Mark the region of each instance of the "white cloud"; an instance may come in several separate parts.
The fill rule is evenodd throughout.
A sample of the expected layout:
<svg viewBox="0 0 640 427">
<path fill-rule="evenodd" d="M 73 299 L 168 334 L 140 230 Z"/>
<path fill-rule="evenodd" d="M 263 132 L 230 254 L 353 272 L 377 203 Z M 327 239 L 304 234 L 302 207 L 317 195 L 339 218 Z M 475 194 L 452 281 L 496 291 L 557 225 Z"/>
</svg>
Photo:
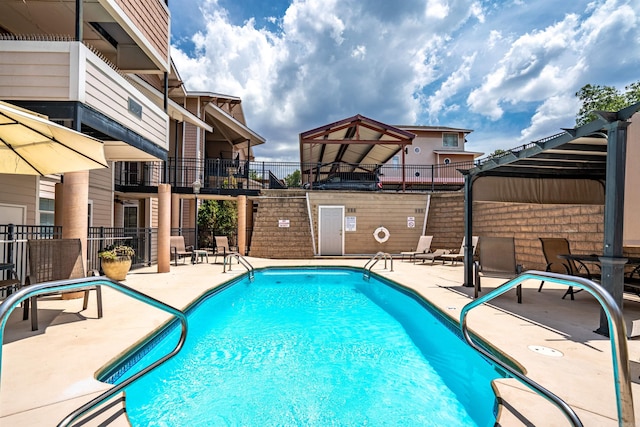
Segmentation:
<svg viewBox="0 0 640 427">
<path fill-rule="evenodd" d="M 562 128 L 570 128 L 575 126 L 575 120 L 576 114 L 579 109 L 579 102 L 575 96 L 565 94 L 558 96 L 553 96 L 545 100 L 536 110 L 535 114 L 532 116 L 530 126 L 522 130 L 520 140 L 524 143 L 541 139 L 550 135 L 548 129 L 556 129 L 556 133 L 560 133 Z"/>
<path fill-rule="evenodd" d="M 278 25 L 277 32 L 257 27 L 253 19 L 233 25 L 227 13 L 215 0 L 200 0 L 206 25 L 192 39 L 194 50 L 187 53 L 173 47 L 172 55 L 188 89 L 224 93 L 241 97 L 248 126 L 267 138 L 267 143 L 256 148 L 258 156 L 290 160 L 298 159 L 298 134 L 314 127 L 359 113 L 390 124 L 424 124 L 428 122 L 474 129 L 470 142 L 471 147 L 479 141 L 487 146 L 541 137 L 573 124 L 577 110 L 574 93 L 585 83 L 623 85 L 638 80 L 637 70 L 640 63 L 640 30 L 639 18 L 640 0 L 579 0 L 561 3 L 552 0 L 497 2 L 429 0 L 390 2 L 379 0 L 293 0 L 283 15 L 266 17 L 267 22 Z"/>
<path fill-rule="evenodd" d="M 437 117 L 439 112 L 447 108 L 449 112 L 455 111 L 460 107 L 447 105 L 449 99 L 455 95 L 470 79 L 470 71 L 477 55 L 474 54 L 464 58 L 460 67 L 451 74 L 434 94 L 428 98 L 428 113 L 432 123 L 437 123 Z"/>
</svg>

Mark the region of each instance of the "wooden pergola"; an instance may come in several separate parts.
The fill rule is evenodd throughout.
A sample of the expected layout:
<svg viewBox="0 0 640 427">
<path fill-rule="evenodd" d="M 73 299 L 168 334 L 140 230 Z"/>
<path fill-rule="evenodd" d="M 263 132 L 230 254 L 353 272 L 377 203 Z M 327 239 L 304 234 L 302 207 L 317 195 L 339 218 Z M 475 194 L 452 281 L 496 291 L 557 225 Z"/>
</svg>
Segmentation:
<svg viewBox="0 0 640 427">
<path fill-rule="evenodd" d="M 299 137 L 300 144 L 301 170 L 302 176 L 315 181 L 326 178 L 338 168 L 352 172 L 360 171 L 364 172 L 375 173 L 375 168 L 384 164 L 393 158 L 398 152 L 402 151 L 402 189 L 405 190 L 404 170 L 405 166 L 405 147 L 412 144 L 415 135 L 411 133 L 360 115 L 357 115 L 301 133 Z"/>
</svg>

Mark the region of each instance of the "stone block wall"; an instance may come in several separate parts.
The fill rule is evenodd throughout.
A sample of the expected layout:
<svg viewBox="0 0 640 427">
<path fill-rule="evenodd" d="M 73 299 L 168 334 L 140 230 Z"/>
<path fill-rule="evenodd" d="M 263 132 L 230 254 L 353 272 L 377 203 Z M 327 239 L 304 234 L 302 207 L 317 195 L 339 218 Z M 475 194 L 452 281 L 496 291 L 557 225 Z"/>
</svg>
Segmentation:
<svg viewBox="0 0 640 427">
<path fill-rule="evenodd" d="M 527 269 L 544 270 L 546 266 L 539 237 L 563 237 L 569 240 L 572 253 L 601 253 L 603 246 L 604 218 L 604 205 L 560 205 L 526 204 L 495 202 L 474 202 L 473 229 L 473 235 L 503 237 L 514 237 L 516 248 L 516 260 Z"/>
<path fill-rule="evenodd" d="M 253 257 L 269 258 L 296 259 L 313 258 L 314 254 L 306 200 L 304 193 L 290 190 L 284 192 L 269 192 L 268 196 L 256 198 L 251 201 L 258 206 L 254 220 L 249 255 Z M 281 221 L 288 221 L 288 227 L 281 227 Z"/>
</svg>

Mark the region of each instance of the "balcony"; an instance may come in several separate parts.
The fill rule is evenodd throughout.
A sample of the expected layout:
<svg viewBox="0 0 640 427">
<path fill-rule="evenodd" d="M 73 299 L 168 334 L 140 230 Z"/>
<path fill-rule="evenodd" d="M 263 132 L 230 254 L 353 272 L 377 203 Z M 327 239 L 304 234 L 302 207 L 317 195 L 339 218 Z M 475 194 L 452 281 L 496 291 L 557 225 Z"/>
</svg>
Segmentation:
<svg viewBox="0 0 640 427">
<path fill-rule="evenodd" d="M 168 115 L 139 91 L 124 75 L 114 68 L 99 54 L 79 42 L 61 39 L 56 41 L 44 40 L 52 37 L 37 35 L 35 40 L 0 40 L 0 55 L 3 59 L 0 69 L 0 98 L 48 115 L 50 119 L 62 122 L 71 121 L 80 116 L 83 131 L 105 141 L 105 154 L 108 161 L 147 161 L 165 159 L 168 151 Z"/>
<path fill-rule="evenodd" d="M 448 191 L 460 189 L 464 184 L 464 177 L 459 170 L 465 170 L 474 166 L 473 162 L 454 163 L 437 165 L 407 165 L 403 166 L 373 165 L 352 165 L 341 163 L 319 164 L 301 164 L 297 162 L 256 162 L 221 159 L 206 159 L 202 161 L 187 158 L 177 159 L 170 158 L 167 162 L 123 162 L 115 164 L 115 190 L 122 192 L 152 193 L 157 191 L 157 186 L 161 183 L 171 184 L 174 192 L 187 194 L 192 192 L 192 183 L 198 178 L 202 184 L 201 194 L 234 195 L 257 195 L 261 190 L 272 189 L 299 189 L 305 186 L 313 190 L 314 184 L 333 176 L 340 176 L 345 179 L 361 179 L 364 174 L 381 183 L 383 190 L 396 191 Z"/>
</svg>

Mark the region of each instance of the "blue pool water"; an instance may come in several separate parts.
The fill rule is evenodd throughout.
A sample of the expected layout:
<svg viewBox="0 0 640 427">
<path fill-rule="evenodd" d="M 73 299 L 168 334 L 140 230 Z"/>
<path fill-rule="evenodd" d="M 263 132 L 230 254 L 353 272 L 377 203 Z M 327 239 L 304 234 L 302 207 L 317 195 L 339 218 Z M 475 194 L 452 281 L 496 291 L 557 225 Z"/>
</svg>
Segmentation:
<svg viewBox="0 0 640 427">
<path fill-rule="evenodd" d="M 442 316 L 400 288 L 372 277 L 370 281 L 363 280 L 361 269 L 270 269 L 257 271 L 253 283 L 244 277 L 203 299 L 188 311 L 189 331 L 185 346 L 179 354 L 126 389 L 126 405 L 129 418 L 135 426 L 494 426 L 496 401 L 489 382 L 500 376 L 488 363 L 466 346 Z M 179 327 L 141 349 L 138 353 L 107 372 L 104 380 L 117 383 L 161 357 L 174 347 L 179 333 Z"/>
</svg>

